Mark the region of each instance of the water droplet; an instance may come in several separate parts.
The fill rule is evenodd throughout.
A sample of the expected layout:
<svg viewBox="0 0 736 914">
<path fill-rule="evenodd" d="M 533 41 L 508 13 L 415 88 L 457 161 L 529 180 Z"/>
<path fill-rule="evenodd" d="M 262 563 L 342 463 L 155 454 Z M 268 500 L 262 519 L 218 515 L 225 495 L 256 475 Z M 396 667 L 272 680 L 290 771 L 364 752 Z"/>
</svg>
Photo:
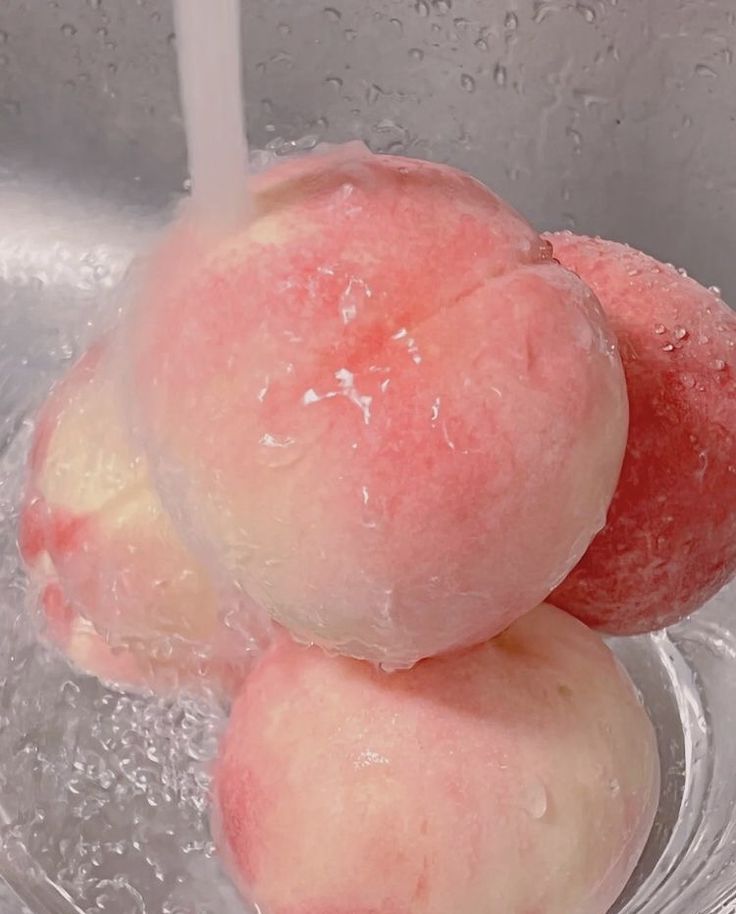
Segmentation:
<svg viewBox="0 0 736 914">
<path fill-rule="evenodd" d="M 609 781 L 608 788 L 609 791 L 612 796 L 618 796 L 621 790 L 621 785 L 617 779 L 613 779 Z"/>
<path fill-rule="evenodd" d="M 419 48 L 411 48 L 409 51 L 409 55 L 411 59 L 418 62 L 424 60 L 424 51 Z"/>
<path fill-rule="evenodd" d="M 444 14 L 448 13 L 452 7 L 452 0 L 431 0 L 434 7 L 439 13 Z"/>
<path fill-rule="evenodd" d="M 98 9 L 101 5 L 101 0 L 88 0 L 88 4 L 91 8 L 96 9 Z"/>
<path fill-rule="evenodd" d="M 67 23 L 61 26 L 61 32 L 67 37 L 73 37 L 77 34 L 77 30 L 75 26 L 71 24 Z"/>
<path fill-rule="evenodd" d="M 541 23 L 551 14 L 558 11 L 557 5 L 553 2 L 549 2 L 549 0 L 535 0 L 533 8 L 532 21 L 537 24 Z"/>
<path fill-rule="evenodd" d="M 576 11 L 581 15 L 582 15 L 586 22 L 591 23 L 595 22 L 596 18 L 596 14 L 595 9 L 585 4 L 577 3 L 575 7 Z"/>
<path fill-rule="evenodd" d="M 721 371 L 725 370 L 726 366 L 726 362 L 721 359 L 715 359 L 713 365 L 716 371 Z"/>
<path fill-rule="evenodd" d="M 522 801 L 524 811 L 534 820 L 541 820 L 546 814 L 548 807 L 548 800 L 546 788 L 541 781 L 534 779 L 527 786 Z"/>
<path fill-rule="evenodd" d="M 683 340 L 687 338 L 689 332 L 685 328 L 677 325 L 674 329 L 674 333 L 675 339 L 679 340 Z"/>
<path fill-rule="evenodd" d="M 467 19 L 462 17 L 458 17 L 453 20 L 454 28 L 459 32 L 465 32 L 470 23 Z"/>
<path fill-rule="evenodd" d="M 287 23 L 281 23 L 278 24 L 277 28 L 279 33 L 284 36 L 287 36 L 291 34 L 291 26 Z"/>
<path fill-rule="evenodd" d="M 695 379 L 692 374 L 685 372 L 680 375 L 680 380 L 683 386 L 688 389 L 692 389 L 695 385 Z"/>
<path fill-rule="evenodd" d="M 673 352 L 675 348 L 674 344 L 670 343 L 667 343 L 662 347 L 663 351 L 668 352 Z"/>
<path fill-rule="evenodd" d="M 150 18 L 154 23 L 157 23 L 161 21 L 161 13 L 157 11 L 155 11 L 151 13 Z"/>
<path fill-rule="evenodd" d="M 170 46 L 175 47 L 176 45 L 176 34 L 173 32 L 167 36 L 167 42 Z"/>
<path fill-rule="evenodd" d="M 487 42 L 484 38 L 478 38 L 474 43 L 475 47 L 483 51 L 489 51 L 489 46 Z"/>
<path fill-rule="evenodd" d="M 517 14 L 514 12 L 509 11 L 506 14 L 504 22 L 504 27 L 509 31 L 517 31 L 519 24 L 519 20 Z"/>
<path fill-rule="evenodd" d="M 270 58 L 270 62 L 274 64 L 280 64 L 290 69 L 293 67 L 293 59 L 291 55 L 284 51 L 279 51 Z"/>
<path fill-rule="evenodd" d="M 378 100 L 380 96 L 385 94 L 384 90 L 379 86 L 373 82 L 366 90 L 365 97 L 368 104 L 375 104 Z"/>
<path fill-rule="evenodd" d="M 323 13 L 329 20 L 335 22 L 339 22 L 342 17 L 342 13 L 337 9 L 333 7 L 324 7 Z"/>
<path fill-rule="evenodd" d="M 325 83 L 333 88 L 337 91 L 341 89 L 343 85 L 343 81 L 340 77 L 334 76 L 329 76 L 325 78 Z"/>
<path fill-rule="evenodd" d="M 390 23 L 398 33 L 399 35 L 403 35 L 404 28 L 403 23 L 400 19 L 396 18 L 390 19 Z"/>
<path fill-rule="evenodd" d="M 581 89 L 573 89 L 573 96 L 581 101 L 586 109 L 590 109 L 597 105 L 605 105 L 609 99 L 605 96 L 596 94 L 592 92 Z"/>
<path fill-rule="evenodd" d="M 576 154 L 580 154 L 583 142 L 581 134 L 575 129 L 571 127 L 567 127 L 566 132 L 571 139 L 573 144 L 573 152 Z"/>
<path fill-rule="evenodd" d="M 354 41 L 357 37 L 357 31 L 353 29 L 346 29 L 344 32 L 344 36 L 346 40 L 350 42 Z"/>
<path fill-rule="evenodd" d="M 475 91 L 476 87 L 476 83 L 473 77 L 466 73 L 462 73 L 460 80 L 461 87 L 467 92 L 471 93 Z"/>
<path fill-rule="evenodd" d="M 414 7 L 416 13 L 420 16 L 424 18 L 428 17 L 430 12 L 429 6 L 426 0 L 416 0 Z"/>
<path fill-rule="evenodd" d="M 720 287 L 716 285 L 708 286 L 708 291 L 709 291 L 716 296 L 720 298 L 722 295 L 722 291 Z"/>
<path fill-rule="evenodd" d="M 61 696 L 63 701 L 73 706 L 76 702 L 81 692 L 79 685 L 70 680 L 66 680 L 61 687 Z"/>
<path fill-rule="evenodd" d="M 499 63 L 495 65 L 493 77 L 496 85 L 502 88 L 506 86 L 507 82 L 507 71 L 506 67 Z"/>
<path fill-rule="evenodd" d="M 682 277 L 687 278 L 688 274 L 686 269 L 681 267 L 677 267 L 677 273 Z"/>
<path fill-rule="evenodd" d="M 694 71 L 696 76 L 706 78 L 717 78 L 717 73 L 709 65 L 702 63 L 698 63 L 695 67 Z"/>
<path fill-rule="evenodd" d="M 664 334 L 666 329 L 664 325 L 660 323 L 659 323 L 654 326 L 654 332 L 659 335 L 660 335 Z"/>
<path fill-rule="evenodd" d="M 112 75 L 116 74 L 118 70 L 117 64 L 113 62 L 107 64 L 107 68 L 108 72 Z"/>
</svg>

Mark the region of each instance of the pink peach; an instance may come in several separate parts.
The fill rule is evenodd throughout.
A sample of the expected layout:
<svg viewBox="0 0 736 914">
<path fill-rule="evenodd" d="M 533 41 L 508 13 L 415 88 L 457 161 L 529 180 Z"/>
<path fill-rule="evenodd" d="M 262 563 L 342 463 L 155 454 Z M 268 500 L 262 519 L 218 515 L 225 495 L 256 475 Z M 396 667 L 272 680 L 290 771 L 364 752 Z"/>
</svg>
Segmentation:
<svg viewBox="0 0 736 914">
<path fill-rule="evenodd" d="M 250 661 L 256 642 L 244 632 L 232 632 L 223 625 L 221 602 L 207 574 L 180 539 L 151 485 L 145 459 L 129 444 L 109 368 L 107 342 L 94 347 L 56 388 L 41 411 L 30 461 L 30 473 L 21 520 L 20 546 L 40 596 L 48 634 L 79 666 L 102 677 L 135 686 L 177 675 L 190 682 L 201 670 L 209 670 L 214 681 L 233 683 L 233 670 L 243 668 Z M 237 608 L 242 621 L 246 616 L 245 602 Z"/>
<path fill-rule="evenodd" d="M 253 221 L 228 238 L 202 240 L 185 224 L 165 244 L 137 288 L 126 331 L 125 376 L 166 506 L 200 539 L 203 556 L 301 640 L 391 667 L 409 666 L 420 658 L 485 640 L 535 606 L 570 571 L 602 524 L 620 469 L 627 427 L 627 403 L 620 361 L 596 299 L 580 281 L 551 260 L 551 249 L 525 221 L 477 181 L 448 167 L 356 151 L 352 147 L 283 166 L 266 175 L 257 191 Z"/>
<path fill-rule="evenodd" d="M 659 765 L 654 731 L 625 672 L 597 635 L 567 614 L 542 605 L 485 645 L 417 664 L 412 670 L 387 674 L 370 665 L 284 641 L 260 660 L 236 701 L 215 772 L 215 829 L 232 872 L 247 898 L 268 914 L 604 914 L 622 890 L 646 842 L 658 801 Z"/>
<path fill-rule="evenodd" d="M 629 440 L 620 481 L 603 531 L 597 536 L 581 562 L 549 599 L 593 627 L 616 634 L 635 634 L 665 627 L 696 611 L 736 573 L 736 316 L 719 297 L 679 271 L 623 244 L 564 233 L 550 236 L 556 257 L 591 287 L 600 300 L 619 341 L 628 387 L 631 415 Z"/>
</svg>

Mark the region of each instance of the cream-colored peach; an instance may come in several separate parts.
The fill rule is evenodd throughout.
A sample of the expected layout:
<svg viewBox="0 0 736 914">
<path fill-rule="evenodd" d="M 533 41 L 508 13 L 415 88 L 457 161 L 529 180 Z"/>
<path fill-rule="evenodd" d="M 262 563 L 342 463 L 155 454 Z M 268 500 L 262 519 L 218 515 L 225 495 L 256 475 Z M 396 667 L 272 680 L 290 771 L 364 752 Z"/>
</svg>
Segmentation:
<svg viewBox="0 0 736 914">
<path fill-rule="evenodd" d="M 659 770 L 655 733 L 625 672 L 598 636 L 564 612 L 544 606 L 532 611 L 494 640 L 466 651 L 420 662 L 411 670 L 387 674 L 364 662 L 327 656 L 319 648 L 303 648 L 285 640 L 258 662 L 235 704 L 216 768 L 215 825 L 225 857 L 245 895 L 265 914 L 596 914 L 604 914 L 623 888 L 644 846 L 657 807 Z"/>
<path fill-rule="evenodd" d="M 108 343 L 101 343 L 88 353 L 54 391 L 39 416 L 21 525 L 21 549 L 36 585 L 52 639 L 80 666 L 104 678 L 136 685 L 179 675 L 188 682 L 205 669 L 231 684 L 233 669 L 245 668 L 266 625 L 232 632 L 223 623 L 223 602 L 205 571 L 179 537 L 151 484 L 145 458 L 130 445 L 109 370 Z M 231 615 L 244 624 L 253 607 L 243 600 Z M 162 677 L 147 674 L 160 666 Z"/>
<path fill-rule="evenodd" d="M 619 473 L 627 428 L 627 404 L 621 364 L 596 299 L 578 279 L 552 261 L 550 247 L 521 217 L 474 179 L 448 167 L 349 149 L 276 167 L 256 189 L 255 220 L 227 239 L 202 239 L 184 223 L 167 241 L 134 291 L 122 365 L 165 504 L 194 536 L 223 579 L 247 592 L 300 640 L 393 667 L 489 638 L 536 605 L 573 567 L 602 523 Z"/>
</svg>

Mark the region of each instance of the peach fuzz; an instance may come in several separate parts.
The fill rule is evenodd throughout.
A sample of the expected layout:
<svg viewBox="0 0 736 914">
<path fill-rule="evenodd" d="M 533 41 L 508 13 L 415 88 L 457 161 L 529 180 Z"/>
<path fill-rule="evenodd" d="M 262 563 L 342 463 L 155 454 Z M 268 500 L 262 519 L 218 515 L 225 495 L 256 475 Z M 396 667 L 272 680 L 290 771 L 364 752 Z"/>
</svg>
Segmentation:
<svg viewBox="0 0 736 914">
<path fill-rule="evenodd" d="M 109 345 L 106 341 L 91 349 L 54 390 L 39 415 L 30 461 L 29 478 L 21 516 L 20 547 L 38 594 L 45 632 L 79 667 L 102 678 L 135 687 L 181 681 L 192 683 L 206 671 L 216 688 L 231 688 L 241 677 L 255 647 L 255 639 L 223 627 L 220 600 L 206 573 L 181 541 L 152 487 L 145 460 L 129 444 L 109 368 Z M 244 620 L 247 612 L 240 606 L 238 615 Z"/>
<path fill-rule="evenodd" d="M 620 894 L 644 847 L 658 803 L 659 767 L 655 733 L 626 673 L 598 636 L 563 611 L 542 605 L 485 645 L 419 663 L 411 670 L 387 674 L 365 663 L 283 641 L 261 658 L 236 701 L 218 759 L 215 778 L 215 834 L 243 894 L 265 914 L 536 914 L 604 914 Z"/>
<path fill-rule="evenodd" d="M 370 153 L 351 147 L 276 167 L 256 183 L 255 218 L 237 234 L 204 240 L 185 219 L 137 279 L 125 334 L 125 380 L 164 502 L 186 528 L 198 533 L 201 553 L 222 578 L 242 589 L 301 641 L 398 669 L 425 657 L 485 640 L 537 605 L 576 563 L 602 524 L 620 469 L 627 429 L 627 404 L 621 364 L 598 303 L 581 281 L 552 261 L 550 247 L 523 219 L 477 181 L 449 167 Z"/>
<path fill-rule="evenodd" d="M 595 628 L 614 634 L 634 634 L 655 630 L 674 623 L 698 609 L 736 573 L 736 316 L 714 291 L 708 290 L 670 265 L 664 265 L 638 251 L 618 243 L 563 233 L 550 236 L 556 257 L 595 291 L 619 340 L 628 387 L 631 415 L 629 440 L 620 481 L 605 526 L 574 571 L 549 599 Z"/>
</svg>

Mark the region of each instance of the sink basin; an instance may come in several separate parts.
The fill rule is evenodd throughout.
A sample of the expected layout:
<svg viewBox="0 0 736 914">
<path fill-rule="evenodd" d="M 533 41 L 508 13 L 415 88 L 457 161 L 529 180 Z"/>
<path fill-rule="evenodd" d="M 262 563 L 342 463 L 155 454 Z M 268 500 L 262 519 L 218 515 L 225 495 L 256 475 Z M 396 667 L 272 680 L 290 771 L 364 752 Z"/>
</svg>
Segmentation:
<svg viewBox="0 0 736 914">
<path fill-rule="evenodd" d="M 168 700 L 114 691 L 74 671 L 38 638 L 16 546 L 17 505 L 34 413 L 52 384 L 88 343 L 116 320 L 120 282 L 131 260 L 166 218 L 186 187 L 184 140 L 176 92 L 175 44 L 170 6 L 162 0 L 5 0 L 0 10 L 0 827 L 0 913 L 51 914 L 97 911 L 113 914 L 242 914 L 246 909 L 219 866 L 208 827 L 209 769 L 225 714 L 216 703 L 188 696 Z M 736 157 L 735 13 L 730 0 L 647 0 L 509 0 L 503 5 L 474 0 L 328 0 L 318 3 L 244 1 L 246 88 L 251 146 L 277 156 L 324 141 L 362 138 L 374 149 L 450 162 L 477 174 L 543 229 L 565 227 L 628 241 L 677 264 L 736 302 Z M 657 725 L 665 781 L 657 822 L 641 863 L 616 910 L 617 914 L 728 914 L 736 909 L 736 585 L 731 585 L 692 620 L 659 635 L 610 642 L 634 678 Z"/>
</svg>

